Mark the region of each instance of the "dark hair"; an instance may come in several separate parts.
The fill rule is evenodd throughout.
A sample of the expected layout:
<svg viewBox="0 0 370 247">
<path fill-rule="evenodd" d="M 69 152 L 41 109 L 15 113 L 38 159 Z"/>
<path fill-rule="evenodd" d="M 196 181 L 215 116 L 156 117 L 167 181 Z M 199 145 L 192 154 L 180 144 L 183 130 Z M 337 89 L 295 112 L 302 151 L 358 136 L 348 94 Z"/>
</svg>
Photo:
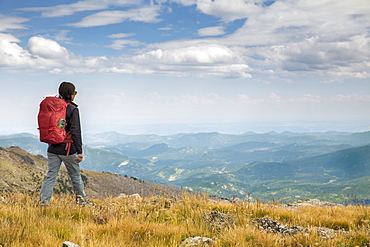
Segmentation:
<svg viewBox="0 0 370 247">
<path fill-rule="evenodd" d="M 72 83 L 68 82 L 62 82 L 59 87 L 59 95 L 62 99 L 67 100 L 72 100 L 72 96 L 75 92 L 75 87 Z"/>
</svg>

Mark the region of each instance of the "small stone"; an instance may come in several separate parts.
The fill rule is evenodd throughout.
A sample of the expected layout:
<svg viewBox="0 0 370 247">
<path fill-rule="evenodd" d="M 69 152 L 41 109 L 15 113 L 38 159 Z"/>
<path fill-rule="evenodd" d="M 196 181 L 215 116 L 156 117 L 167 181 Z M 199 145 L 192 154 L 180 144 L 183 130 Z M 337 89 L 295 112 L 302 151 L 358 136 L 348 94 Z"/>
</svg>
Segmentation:
<svg viewBox="0 0 370 247">
<path fill-rule="evenodd" d="M 135 194 L 133 194 L 129 195 L 129 198 L 139 199 L 142 197 L 137 193 Z"/>
<path fill-rule="evenodd" d="M 65 243 L 64 241 L 62 247 L 78 247 L 80 246 L 74 243 L 69 241 L 65 241 Z"/>
<path fill-rule="evenodd" d="M 340 230 L 336 230 L 324 227 L 316 227 L 317 233 L 323 237 L 326 238 L 331 239 L 335 238 L 329 234 L 346 234 L 350 233 L 348 231 Z"/>
<path fill-rule="evenodd" d="M 212 246 L 214 244 L 214 240 L 210 239 L 211 238 L 197 236 L 195 237 L 190 237 L 184 240 L 181 246 L 183 247 L 187 247 L 204 246 Z"/>
<path fill-rule="evenodd" d="M 129 197 L 124 193 L 120 193 L 117 197 L 117 199 L 123 199 Z"/>
<path fill-rule="evenodd" d="M 141 199 L 141 196 L 137 193 L 129 195 L 127 195 L 124 193 L 120 193 L 117 197 L 117 199 L 133 198 L 134 199 Z"/>
<path fill-rule="evenodd" d="M 5 203 L 3 204 L 8 204 L 8 202 L 4 197 L 0 197 L 0 202 Z"/>
</svg>

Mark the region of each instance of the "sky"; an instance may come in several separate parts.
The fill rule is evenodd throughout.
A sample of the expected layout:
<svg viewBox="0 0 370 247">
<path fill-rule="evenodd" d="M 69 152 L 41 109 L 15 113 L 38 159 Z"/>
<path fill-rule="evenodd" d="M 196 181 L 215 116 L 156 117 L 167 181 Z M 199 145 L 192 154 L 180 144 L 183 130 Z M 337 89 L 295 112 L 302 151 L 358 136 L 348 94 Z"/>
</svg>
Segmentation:
<svg viewBox="0 0 370 247">
<path fill-rule="evenodd" d="M 1 121 L 0 135 L 24 132 L 37 133 L 37 115 L 39 103 L 45 96 L 56 95 L 60 82 L 69 81 L 75 84 L 78 94 L 75 101 L 79 106 L 83 130 L 91 133 L 113 131 L 129 134 L 151 133 L 162 134 L 185 132 L 208 132 L 213 131 L 238 134 L 250 131 L 262 132 L 275 131 L 369 131 L 370 124 L 370 0 L 280 0 L 274 1 L 246 0 L 110 0 L 52 1 L 0 0 L 0 89 Z"/>
</svg>

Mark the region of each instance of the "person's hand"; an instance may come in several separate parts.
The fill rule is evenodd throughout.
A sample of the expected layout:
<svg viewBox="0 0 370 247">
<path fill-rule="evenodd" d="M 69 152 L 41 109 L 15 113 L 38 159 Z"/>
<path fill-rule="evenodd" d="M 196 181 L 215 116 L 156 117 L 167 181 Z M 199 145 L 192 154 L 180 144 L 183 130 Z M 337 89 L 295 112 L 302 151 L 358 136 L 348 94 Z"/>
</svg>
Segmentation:
<svg viewBox="0 0 370 247">
<path fill-rule="evenodd" d="M 82 154 L 78 154 L 78 157 L 75 159 L 77 163 L 80 163 L 83 159 L 83 155 Z"/>
</svg>

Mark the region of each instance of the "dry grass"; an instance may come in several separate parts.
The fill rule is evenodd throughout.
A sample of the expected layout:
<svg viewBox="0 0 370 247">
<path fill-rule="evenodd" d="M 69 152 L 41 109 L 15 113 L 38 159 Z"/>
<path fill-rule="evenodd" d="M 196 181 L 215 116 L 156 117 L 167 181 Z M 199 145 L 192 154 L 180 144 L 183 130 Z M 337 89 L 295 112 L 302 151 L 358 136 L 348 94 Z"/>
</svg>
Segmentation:
<svg viewBox="0 0 370 247">
<path fill-rule="evenodd" d="M 72 197 L 67 195 L 55 196 L 50 206 L 44 207 L 37 205 L 37 197 L 23 194 L 3 194 L 8 203 L 0 202 L 0 246 L 62 246 L 63 241 L 71 241 L 83 247 L 92 246 L 143 246 L 147 247 L 162 246 L 180 246 L 183 240 L 189 237 L 198 236 L 209 237 L 216 241 L 214 246 L 329 246 L 363 246 L 370 241 L 369 230 L 370 208 L 361 206 L 335 207 L 305 207 L 297 209 L 290 209 L 259 204 L 246 203 L 240 204 L 209 200 L 208 196 L 198 196 L 183 194 L 181 198 L 173 198 L 155 197 L 139 199 L 128 198 L 124 199 L 111 198 L 94 200 L 95 206 L 79 206 L 75 204 Z M 250 218 L 269 217 L 288 226 L 299 225 L 311 229 L 315 227 L 325 227 L 337 230 L 342 229 L 350 232 L 341 234 L 335 234 L 333 239 L 328 239 L 321 236 L 315 231 L 285 235 L 267 232 L 258 228 L 250 222 Z M 233 216 L 237 221 L 235 226 L 220 231 L 210 228 L 203 220 L 203 215 L 214 211 Z"/>
</svg>

